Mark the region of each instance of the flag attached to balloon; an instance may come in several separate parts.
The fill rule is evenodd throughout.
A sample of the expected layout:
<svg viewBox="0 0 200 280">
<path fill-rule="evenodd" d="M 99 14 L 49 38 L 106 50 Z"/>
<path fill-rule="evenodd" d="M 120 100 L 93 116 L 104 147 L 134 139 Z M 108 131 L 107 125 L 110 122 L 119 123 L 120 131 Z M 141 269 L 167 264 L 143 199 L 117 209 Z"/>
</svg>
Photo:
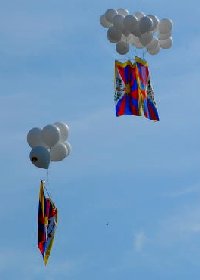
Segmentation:
<svg viewBox="0 0 200 280">
<path fill-rule="evenodd" d="M 115 60 L 115 93 L 114 98 L 116 105 L 116 116 L 129 115 L 144 116 L 150 120 L 159 121 L 159 118 L 155 101 L 153 88 L 151 84 L 148 63 L 144 60 L 138 57 L 135 57 L 135 62 L 133 63 L 129 60 L 123 63 Z"/>
<path fill-rule="evenodd" d="M 54 238 L 57 225 L 57 209 L 55 205 L 51 199 L 44 194 L 44 181 L 41 181 L 39 196 L 38 215 L 38 247 L 43 257 L 44 263 L 46 265 L 48 261 L 54 241 Z"/>
</svg>

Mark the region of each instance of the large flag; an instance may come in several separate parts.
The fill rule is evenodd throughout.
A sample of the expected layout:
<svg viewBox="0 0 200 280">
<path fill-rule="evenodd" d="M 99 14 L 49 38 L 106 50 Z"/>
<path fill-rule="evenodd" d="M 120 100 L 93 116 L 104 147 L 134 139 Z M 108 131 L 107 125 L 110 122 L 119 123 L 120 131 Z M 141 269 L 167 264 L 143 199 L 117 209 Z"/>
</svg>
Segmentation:
<svg viewBox="0 0 200 280">
<path fill-rule="evenodd" d="M 124 63 L 117 61 L 115 61 L 115 97 L 114 97 L 116 104 L 116 116 L 127 115 L 132 115 L 141 116 L 143 115 L 150 120 L 159 121 L 159 118 L 154 97 L 154 92 L 150 80 L 150 76 L 147 62 L 138 57 L 135 57 L 135 63 L 133 63 L 129 60 Z"/>
<path fill-rule="evenodd" d="M 39 197 L 38 214 L 38 247 L 43 257 L 45 266 L 47 264 L 50 253 L 53 245 L 55 232 L 57 225 L 57 209 L 51 199 L 44 194 L 44 181 L 41 181 Z"/>
</svg>

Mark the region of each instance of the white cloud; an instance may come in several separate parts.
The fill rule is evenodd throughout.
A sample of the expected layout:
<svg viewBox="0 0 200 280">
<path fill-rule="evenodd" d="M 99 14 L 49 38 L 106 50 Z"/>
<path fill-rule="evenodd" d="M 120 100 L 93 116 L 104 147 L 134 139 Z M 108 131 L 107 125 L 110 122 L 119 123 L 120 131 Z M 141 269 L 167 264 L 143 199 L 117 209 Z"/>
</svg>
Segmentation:
<svg viewBox="0 0 200 280">
<path fill-rule="evenodd" d="M 142 252 L 143 249 L 148 239 L 143 231 L 139 231 L 141 232 L 136 233 L 134 237 L 134 249 L 138 252 Z"/>
</svg>

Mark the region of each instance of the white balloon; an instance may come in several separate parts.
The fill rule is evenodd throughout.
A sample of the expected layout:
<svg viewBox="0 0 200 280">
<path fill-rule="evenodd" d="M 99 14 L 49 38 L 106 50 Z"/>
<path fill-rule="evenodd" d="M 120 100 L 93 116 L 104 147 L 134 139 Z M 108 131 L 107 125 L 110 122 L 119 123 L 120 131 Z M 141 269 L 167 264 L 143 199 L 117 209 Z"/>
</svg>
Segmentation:
<svg viewBox="0 0 200 280">
<path fill-rule="evenodd" d="M 141 18 L 140 17 L 139 23 L 139 27 L 141 34 L 143 34 L 152 30 L 153 25 L 153 21 L 150 17 L 146 16 L 145 16 Z"/>
<path fill-rule="evenodd" d="M 172 42 L 173 44 L 172 37 L 169 37 L 169 38 L 165 40 L 161 40 L 159 41 L 160 43 L 160 47 L 164 49 L 168 49 L 172 47 Z"/>
<path fill-rule="evenodd" d="M 138 19 L 135 16 L 131 15 L 127 15 L 124 19 L 124 25 L 125 29 L 132 33 L 134 33 L 137 28 L 138 23 Z"/>
<path fill-rule="evenodd" d="M 100 18 L 100 24 L 105 28 L 110 28 L 108 27 L 112 26 L 112 22 L 111 24 L 110 22 L 106 20 L 105 15 L 101 15 Z"/>
<path fill-rule="evenodd" d="M 138 20 L 145 16 L 146 15 L 142 12 L 138 12 L 140 11 L 136 12 L 135 11 L 134 15 Z"/>
<path fill-rule="evenodd" d="M 129 43 L 129 36 L 132 34 L 130 34 L 127 36 L 126 36 L 123 34 L 122 33 L 121 41 L 128 43 Z"/>
<path fill-rule="evenodd" d="M 32 151 L 30 153 L 29 157 L 33 165 L 34 164 L 36 167 L 41 168 L 48 169 L 50 162 L 50 153 L 45 147 L 41 146 L 35 146 L 37 147 L 33 147 Z"/>
<path fill-rule="evenodd" d="M 65 143 L 58 142 L 56 145 L 51 148 L 50 153 L 50 157 L 51 161 L 61 161 L 68 155 L 68 151 L 66 146 Z"/>
<path fill-rule="evenodd" d="M 133 43 L 132 43 L 136 48 L 141 49 L 145 47 L 141 44 L 141 43 L 138 37 L 137 37 L 133 35 L 132 39 L 133 41 Z"/>
<path fill-rule="evenodd" d="M 117 43 L 116 46 L 116 50 L 119 54 L 123 55 L 129 52 L 129 44 L 123 41 L 121 41 Z"/>
<path fill-rule="evenodd" d="M 68 142 L 63 143 L 65 144 L 67 151 L 67 155 L 65 156 L 67 156 L 71 153 L 72 149 L 71 144 Z"/>
<path fill-rule="evenodd" d="M 32 128 L 28 133 L 27 136 L 27 141 L 30 147 L 41 146 L 45 146 L 45 145 L 42 140 L 41 133 L 42 129 L 37 127 Z"/>
<path fill-rule="evenodd" d="M 68 137 L 69 132 L 69 128 L 67 124 L 63 122 L 58 122 L 54 123 L 55 126 L 59 128 L 60 132 L 60 141 L 62 142 L 66 141 L 66 140 Z"/>
<path fill-rule="evenodd" d="M 172 24 L 173 24 L 171 19 L 168 19 L 167 18 L 160 20 L 160 21 L 158 25 L 159 32 L 165 34 L 171 32 L 172 28 Z"/>
<path fill-rule="evenodd" d="M 159 44 L 159 40 L 157 38 L 153 38 L 151 42 L 150 43 L 146 45 L 147 50 L 151 50 L 152 48 L 152 50 L 157 48 Z"/>
<path fill-rule="evenodd" d="M 118 14 L 119 15 L 114 16 L 113 21 L 113 26 L 118 30 L 122 31 L 124 27 L 124 18 L 126 18 L 122 15 Z"/>
<path fill-rule="evenodd" d="M 42 130 L 41 135 L 42 133 L 42 139 L 45 144 L 49 147 L 51 148 L 53 146 L 60 140 L 60 131 L 58 127 L 54 125 L 49 125 L 45 126 Z"/>
<path fill-rule="evenodd" d="M 129 11 L 126 9 L 121 8 L 117 9 L 118 14 L 121 15 L 125 16 L 129 14 Z"/>
<path fill-rule="evenodd" d="M 120 41 L 122 36 L 122 32 L 114 27 L 115 26 L 113 26 L 109 28 L 107 32 L 107 36 L 108 40 L 112 43 L 116 43 Z"/>
<path fill-rule="evenodd" d="M 129 36 L 130 32 L 129 30 L 128 30 L 124 27 L 122 31 L 123 35 L 127 37 Z"/>
<path fill-rule="evenodd" d="M 152 54 L 150 55 L 155 55 L 159 53 L 160 49 L 160 45 L 158 43 L 158 45 L 153 48 L 153 47 L 151 48 L 147 48 L 148 53 Z"/>
<path fill-rule="evenodd" d="M 142 34 L 139 39 L 142 45 L 145 46 L 147 45 L 152 41 L 153 37 L 153 32 L 147 32 L 143 34 Z"/>
<path fill-rule="evenodd" d="M 135 36 L 133 34 L 129 34 L 128 37 L 125 37 L 126 40 L 123 41 L 125 41 L 130 44 L 134 44 L 134 40 Z M 123 40 L 123 38 L 121 39 Z"/>
<path fill-rule="evenodd" d="M 158 26 L 159 20 L 159 18 L 157 16 L 153 15 L 147 15 L 148 17 L 152 19 L 153 23 L 153 25 L 151 31 L 156 31 Z"/>
<path fill-rule="evenodd" d="M 169 38 L 170 36 L 171 38 L 171 32 L 167 33 L 159 33 L 158 35 L 158 39 L 161 40 L 165 40 Z"/>
<path fill-rule="evenodd" d="M 108 22 L 112 23 L 114 16 L 118 14 L 118 12 L 114 9 L 108 9 L 105 14 L 105 17 Z"/>
</svg>

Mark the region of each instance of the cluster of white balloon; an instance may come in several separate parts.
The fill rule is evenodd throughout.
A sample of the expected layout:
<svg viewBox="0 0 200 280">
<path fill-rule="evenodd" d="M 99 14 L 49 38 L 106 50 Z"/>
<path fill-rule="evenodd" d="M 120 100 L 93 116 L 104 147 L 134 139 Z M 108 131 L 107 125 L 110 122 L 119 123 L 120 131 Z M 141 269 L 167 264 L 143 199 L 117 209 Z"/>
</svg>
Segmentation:
<svg viewBox="0 0 200 280">
<path fill-rule="evenodd" d="M 71 149 L 71 145 L 66 141 L 69 133 L 69 129 L 68 125 L 63 122 L 57 122 L 52 125 L 50 124 L 46 126 L 42 129 L 37 127 L 32 128 L 27 135 L 27 141 L 29 145 L 32 149 L 29 156 L 31 161 L 36 167 L 41 168 L 48 169 L 49 165 L 51 161 L 61 161 L 70 154 Z"/>
<path fill-rule="evenodd" d="M 116 43 L 116 50 L 119 54 L 123 55 L 129 52 L 129 45 L 132 45 L 137 48 L 141 49 L 146 48 L 148 52 L 152 55 L 157 54 L 161 49 L 169 49 L 172 45 L 172 20 L 166 18 L 159 20 L 158 16 L 152 15 L 146 15 L 142 12 L 137 12 L 131 15 L 127 9 L 108 9 L 105 14 L 100 16 L 100 22 L 103 27 L 108 28 L 107 35 L 108 40 L 112 43 Z"/>
</svg>

